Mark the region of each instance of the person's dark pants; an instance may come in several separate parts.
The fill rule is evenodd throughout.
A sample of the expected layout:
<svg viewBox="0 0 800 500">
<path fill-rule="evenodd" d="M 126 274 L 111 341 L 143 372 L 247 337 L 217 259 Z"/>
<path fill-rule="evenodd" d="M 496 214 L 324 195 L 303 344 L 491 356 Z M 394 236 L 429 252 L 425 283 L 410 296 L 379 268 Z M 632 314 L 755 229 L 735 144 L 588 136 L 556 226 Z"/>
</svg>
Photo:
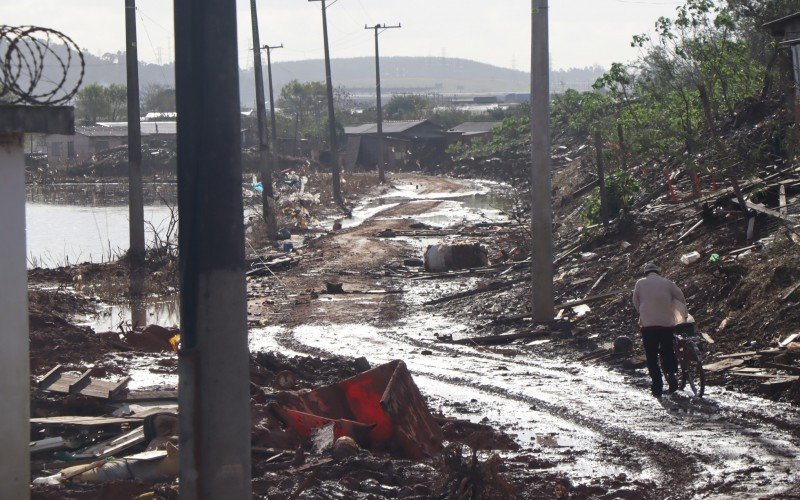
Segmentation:
<svg viewBox="0 0 800 500">
<path fill-rule="evenodd" d="M 675 329 L 674 327 L 642 327 L 641 331 L 644 348 L 646 355 L 648 371 L 652 381 L 651 390 L 654 395 L 659 396 L 663 393 L 663 382 L 661 368 L 659 364 L 659 354 L 661 355 L 667 380 L 674 383 L 678 367 L 673 344 L 673 340 Z"/>
</svg>

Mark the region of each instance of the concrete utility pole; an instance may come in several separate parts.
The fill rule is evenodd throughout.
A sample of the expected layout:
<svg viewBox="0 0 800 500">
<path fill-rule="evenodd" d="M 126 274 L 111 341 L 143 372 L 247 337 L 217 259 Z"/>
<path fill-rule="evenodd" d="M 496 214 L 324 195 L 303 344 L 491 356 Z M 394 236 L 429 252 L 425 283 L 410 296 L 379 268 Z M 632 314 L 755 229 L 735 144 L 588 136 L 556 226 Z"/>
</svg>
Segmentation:
<svg viewBox="0 0 800 500">
<path fill-rule="evenodd" d="M 531 172 L 532 261 L 531 265 L 532 281 L 532 318 L 538 322 L 548 322 L 552 320 L 554 313 L 551 187 L 550 121 L 549 68 L 548 0 L 532 0 L 531 99 L 531 157 L 532 161 Z"/>
<path fill-rule="evenodd" d="M 268 136 L 266 126 L 266 118 L 262 63 L 259 36 L 256 0 L 250 0 L 253 44 L 256 103 L 259 139 L 259 161 L 261 169 L 261 178 L 263 190 L 262 195 L 262 206 L 268 241 L 275 241 L 277 237 L 277 227 L 272 177 L 273 159 L 269 153 Z"/>
<path fill-rule="evenodd" d="M 145 256 L 144 216 L 143 203 L 141 161 L 142 156 L 141 147 L 140 103 L 139 90 L 137 36 L 136 31 L 136 11 L 135 0 L 125 0 L 126 44 L 127 86 L 128 155 L 129 162 L 129 236 L 130 240 L 129 259 L 131 277 L 130 290 L 132 296 L 139 296 L 142 292 L 142 285 Z"/>
<path fill-rule="evenodd" d="M 331 69 L 327 25 L 326 0 L 307 0 L 311 2 L 319 1 L 321 3 L 322 13 L 325 63 L 327 93 L 329 137 L 330 154 L 330 165 L 332 176 L 333 198 L 337 203 L 342 204 L 343 200 L 341 194 L 341 175 L 338 158 L 338 151 L 336 127 Z M 334 3 L 339 0 L 334 0 Z"/>
<path fill-rule="evenodd" d="M 384 160 L 384 147 L 383 124 L 381 94 L 380 65 L 379 59 L 379 34 L 388 29 L 392 29 L 401 28 L 401 24 L 391 26 L 377 24 L 371 27 L 365 25 L 365 29 L 370 30 L 374 30 L 375 46 L 376 85 L 377 105 L 377 128 L 379 145 L 378 146 L 378 174 L 380 183 L 385 183 Z"/>
<path fill-rule="evenodd" d="M 4 403 L 0 409 L 0 434 L 3 440 L 3 456 L 0 468 L 0 499 L 30 499 L 30 395 L 28 300 L 26 257 L 26 228 L 25 205 L 26 200 L 24 133 L 57 134 L 74 135 L 74 113 L 71 107 L 12 105 L 0 105 L 0 215 L 0 319 L 0 340 L 2 344 L 0 351 L 0 399 Z"/>
<path fill-rule="evenodd" d="M 209 499 L 226 498 L 244 500 L 252 499 L 251 480 L 249 357 L 247 338 L 241 152 L 239 79 L 236 4 L 235 0 L 174 0 L 176 96 L 178 128 L 177 138 L 181 323 L 182 340 L 179 355 L 180 457 L 180 498 L 185 499 Z"/>
<path fill-rule="evenodd" d="M 268 73 L 269 96 L 270 102 L 270 112 L 272 139 L 272 148 L 275 156 L 277 159 L 277 131 L 275 111 L 275 105 L 273 87 L 273 83 L 271 65 L 271 51 L 277 49 L 284 48 L 283 44 L 276 46 L 272 46 L 266 45 L 261 48 L 267 51 Z"/>
</svg>

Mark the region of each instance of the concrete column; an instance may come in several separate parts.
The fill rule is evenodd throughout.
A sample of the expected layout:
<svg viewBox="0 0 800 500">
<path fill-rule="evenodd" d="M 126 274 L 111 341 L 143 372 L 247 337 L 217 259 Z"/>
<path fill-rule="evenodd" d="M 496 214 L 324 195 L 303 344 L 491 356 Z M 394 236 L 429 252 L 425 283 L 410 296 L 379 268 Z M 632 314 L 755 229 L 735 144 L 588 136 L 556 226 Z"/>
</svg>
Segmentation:
<svg viewBox="0 0 800 500">
<path fill-rule="evenodd" d="M 0 423 L 0 435 L 3 441 L 0 463 L 0 498 L 9 499 L 30 498 L 29 408 L 30 404 L 27 284 L 26 259 L 24 137 L 23 133 L 0 133 L 0 219 L 0 344 Z"/>
</svg>

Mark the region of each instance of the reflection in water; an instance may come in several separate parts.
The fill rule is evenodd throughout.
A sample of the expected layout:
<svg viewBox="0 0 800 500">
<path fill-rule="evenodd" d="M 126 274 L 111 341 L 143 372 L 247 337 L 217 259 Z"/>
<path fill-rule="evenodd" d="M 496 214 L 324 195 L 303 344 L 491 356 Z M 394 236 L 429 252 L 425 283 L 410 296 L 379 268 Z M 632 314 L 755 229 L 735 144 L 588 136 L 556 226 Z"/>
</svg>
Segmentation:
<svg viewBox="0 0 800 500">
<path fill-rule="evenodd" d="M 90 327 L 97 332 L 112 331 L 119 331 L 121 327 L 127 330 L 137 327 L 143 327 L 151 324 L 155 324 L 166 327 L 179 327 L 180 322 L 179 315 L 179 296 L 175 295 L 155 301 L 135 301 L 124 304 L 102 305 L 98 314 L 86 318 L 80 323 Z"/>
<path fill-rule="evenodd" d="M 84 262 L 105 262 L 117 258 L 129 246 L 128 223 L 128 202 L 127 184 L 64 184 L 27 187 L 26 219 L 28 267 L 54 267 Z M 160 235 L 165 231 L 170 217 L 170 211 L 164 203 L 175 206 L 176 186 L 172 184 L 146 184 L 144 189 L 146 241 L 152 240 L 154 227 Z"/>
</svg>

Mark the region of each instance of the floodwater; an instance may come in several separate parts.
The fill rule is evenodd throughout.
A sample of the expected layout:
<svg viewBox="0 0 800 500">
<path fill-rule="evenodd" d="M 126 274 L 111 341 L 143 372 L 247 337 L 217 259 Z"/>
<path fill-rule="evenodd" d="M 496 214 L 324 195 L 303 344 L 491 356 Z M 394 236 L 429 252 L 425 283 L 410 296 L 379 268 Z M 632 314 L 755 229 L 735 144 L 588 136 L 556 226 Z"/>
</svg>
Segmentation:
<svg viewBox="0 0 800 500">
<path fill-rule="evenodd" d="M 119 183 L 89 184 L 70 183 L 27 187 L 26 215 L 28 267 L 44 267 L 49 268 L 85 262 L 103 262 L 114 260 L 129 247 L 127 184 Z M 170 206 L 176 207 L 176 188 L 174 184 L 146 184 L 144 190 L 144 215 L 146 223 L 146 243 L 152 242 L 154 229 L 162 236 L 166 230 L 170 220 Z"/>
</svg>

